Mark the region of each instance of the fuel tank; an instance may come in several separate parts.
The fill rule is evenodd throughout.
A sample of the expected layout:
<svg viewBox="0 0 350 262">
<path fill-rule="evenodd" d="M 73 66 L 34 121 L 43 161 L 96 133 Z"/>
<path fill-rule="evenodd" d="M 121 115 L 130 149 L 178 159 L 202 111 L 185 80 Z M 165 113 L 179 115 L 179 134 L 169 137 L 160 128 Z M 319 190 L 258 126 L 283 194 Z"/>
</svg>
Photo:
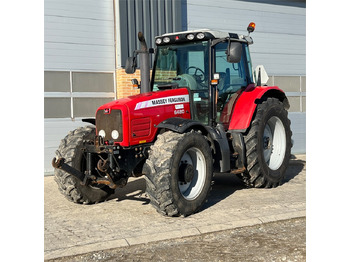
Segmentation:
<svg viewBox="0 0 350 262">
<path fill-rule="evenodd" d="M 96 134 L 104 136 L 104 141 L 125 147 L 141 144 L 153 142 L 157 133 L 157 125 L 168 118 L 179 117 L 190 119 L 191 117 L 189 91 L 185 88 L 153 92 L 149 92 L 120 99 L 110 102 L 99 107 L 96 112 Z"/>
</svg>

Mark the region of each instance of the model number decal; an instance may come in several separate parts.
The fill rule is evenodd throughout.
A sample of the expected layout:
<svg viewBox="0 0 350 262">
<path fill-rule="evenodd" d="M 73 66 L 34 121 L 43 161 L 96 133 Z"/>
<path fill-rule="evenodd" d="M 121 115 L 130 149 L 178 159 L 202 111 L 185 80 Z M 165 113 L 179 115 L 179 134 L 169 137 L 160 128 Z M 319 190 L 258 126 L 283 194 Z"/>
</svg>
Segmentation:
<svg viewBox="0 0 350 262">
<path fill-rule="evenodd" d="M 183 109 L 179 110 L 175 110 L 174 113 L 176 115 L 180 114 L 184 114 L 185 112 L 185 110 Z"/>
<path fill-rule="evenodd" d="M 157 106 L 175 104 L 180 103 L 184 103 L 189 102 L 189 95 L 178 95 L 180 96 L 175 96 L 160 98 L 146 101 L 140 102 L 136 104 L 135 109 L 136 110 L 153 107 Z"/>
</svg>

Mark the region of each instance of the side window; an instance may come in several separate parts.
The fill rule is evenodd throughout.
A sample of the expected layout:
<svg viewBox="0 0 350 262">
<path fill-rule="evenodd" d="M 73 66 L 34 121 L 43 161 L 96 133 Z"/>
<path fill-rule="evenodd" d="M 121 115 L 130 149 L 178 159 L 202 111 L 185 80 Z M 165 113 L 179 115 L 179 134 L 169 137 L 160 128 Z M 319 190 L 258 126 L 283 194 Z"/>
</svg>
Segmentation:
<svg viewBox="0 0 350 262">
<path fill-rule="evenodd" d="M 247 65 L 249 72 L 248 71 L 249 77 L 251 82 L 253 82 L 253 72 L 252 74 L 253 70 L 252 62 L 251 60 L 249 48 L 247 44 L 243 45 L 245 46 L 245 51 L 247 59 Z"/>
<path fill-rule="evenodd" d="M 247 86 L 247 82 L 243 54 L 240 63 L 231 63 L 227 62 L 226 56 L 226 52 L 228 43 L 226 42 L 224 43 L 220 43 L 216 45 L 215 50 L 216 48 L 215 56 L 216 60 L 215 65 L 215 72 L 220 74 L 220 79 L 218 87 L 219 94 L 222 93 L 233 93 L 245 86 Z"/>
<path fill-rule="evenodd" d="M 236 63 L 231 63 L 227 62 L 226 53 L 228 42 L 223 42 L 225 43 L 220 43 L 215 46 L 215 73 L 220 73 L 220 78 L 219 83 L 217 87 L 218 91 L 217 110 L 217 117 L 219 121 L 223 123 L 225 127 L 229 123 L 232 112 L 233 103 L 237 97 L 236 92 L 242 88 L 248 86 L 244 52 L 242 52 L 242 56 L 240 62 Z"/>
</svg>

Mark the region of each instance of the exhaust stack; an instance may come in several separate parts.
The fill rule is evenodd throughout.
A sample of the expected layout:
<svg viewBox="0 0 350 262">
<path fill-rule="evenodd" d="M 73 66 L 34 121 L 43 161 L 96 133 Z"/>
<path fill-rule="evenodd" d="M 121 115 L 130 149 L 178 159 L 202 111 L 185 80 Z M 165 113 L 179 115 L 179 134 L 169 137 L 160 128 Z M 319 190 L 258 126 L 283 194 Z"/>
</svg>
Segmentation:
<svg viewBox="0 0 350 262">
<path fill-rule="evenodd" d="M 140 64 L 141 82 L 141 86 L 140 93 L 144 93 L 149 92 L 151 91 L 150 86 L 150 70 L 149 53 L 146 42 L 144 36 L 142 32 L 138 32 L 138 38 L 140 42 L 141 49 L 138 51 L 140 58 Z"/>
</svg>

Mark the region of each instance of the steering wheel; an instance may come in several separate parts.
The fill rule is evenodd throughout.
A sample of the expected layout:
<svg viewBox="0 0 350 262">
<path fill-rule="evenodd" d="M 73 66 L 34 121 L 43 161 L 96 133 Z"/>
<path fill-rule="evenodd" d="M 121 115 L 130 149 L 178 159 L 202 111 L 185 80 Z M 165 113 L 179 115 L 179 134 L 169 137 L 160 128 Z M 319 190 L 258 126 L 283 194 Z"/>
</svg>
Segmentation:
<svg viewBox="0 0 350 262">
<path fill-rule="evenodd" d="M 193 68 L 194 70 L 195 68 L 195 71 L 193 75 L 195 78 L 197 82 L 204 82 L 205 78 L 205 74 L 203 70 L 199 68 L 194 66 L 189 66 L 191 67 L 186 68 L 185 73 L 188 74 L 189 74 L 189 70 Z M 200 73 L 201 74 L 197 74 L 198 70 Z"/>
</svg>

